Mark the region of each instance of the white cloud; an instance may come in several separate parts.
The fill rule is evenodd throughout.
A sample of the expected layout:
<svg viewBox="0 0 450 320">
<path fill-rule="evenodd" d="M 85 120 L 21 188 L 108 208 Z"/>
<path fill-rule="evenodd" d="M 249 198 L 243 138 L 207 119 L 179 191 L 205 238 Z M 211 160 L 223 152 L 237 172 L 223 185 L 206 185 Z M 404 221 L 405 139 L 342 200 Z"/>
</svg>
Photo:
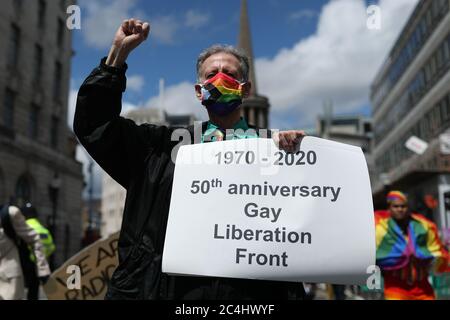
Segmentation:
<svg viewBox="0 0 450 320">
<path fill-rule="evenodd" d="M 78 90 L 71 89 L 69 95 L 68 109 L 67 118 L 67 123 L 70 129 L 72 130 L 73 126 L 73 121 L 75 112 Z M 73 79 L 72 82 L 70 83 L 73 83 Z"/>
<path fill-rule="evenodd" d="M 311 125 L 322 111 L 323 100 L 332 99 L 334 103 L 334 109 L 336 113 L 361 111 L 361 107 L 368 104 L 369 89 L 371 83 L 415 5 L 418 0 L 381 0 L 379 3 L 382 15 L 382 28 L 378 31 L 368 30 L 366 26 L 366 7 L 363 0 L 335 0 L 330 2 L 322 8 L 316 32 L 312 35 L 300 41 L 291 48 L 285 48 L 279 51 L 275 57 L 256 59 L 256 70 L 259 93 L 269 96 L 272 107 L 271 113 L 291 113 L 294 119 L 302 119 L 300 125 Z"/>
<path fill-rule="evenodd" d="M 211 16 L 208 14 L 202 13 L 195 10 L 190 10 L 186 13 L 185 18 L 185 26 L 189 27 L 190 28 L 197 29 L 204 26 L 210 22 Z"/>
<path fill-rule="evenodd" d="M 136 105 L 125 101 L 123 102 L 122 103 L 122 107 L 121 114 L 122 116 L 129 112 L 129 111 L 134 110 L 139 108 L 140 107 Z"/>
<path fill-rule="evenodd" d="M 256 71 L 259 91 L 270 98 L 274 126 L 280 125 L 289 114 L 294 126 L 303 125 L 311 126 L 322 111 L 323 100 L 333 99 L 335 113 L 360 111 L 363 106 L 367 105 L 370 85 L 412 10 L 418 0 L 380 0 L 382 19 L 382 30 L 368 30 L 366 26 L 366 5 L 364 0 L 333 0 L 323 7 L 320 13 L 317 28 L 314 34 L 301 40 L 291 48 L 283 48 L 273 57 L 256 59 Z M 175 42 L 177 33 L 182 25 L 192 28 L 210 22 L 204 18 L 209 16 L 190 10 L 184 16 L 184 20 L 179 18 L 179 14 L 157 17 L 151 20 L 153 37 L 163 43 L 171 44 Z M 174 114 L 193 113 L 204 120 L 207 113 L 195 97 L 192 83 L 184 82 L 165 89 L 165 110 Z M 114 32 L 120 17 L 110 18 L 122 12 L 126 18 L 134 10 L 135 0 L 114 0 L 108 8 L 113 8 L 110 12 L 91 17 L 101 27 L 106 16 L 109 20 L 114 20 Z M 155 96 L 149 99 L 145 106 L 159 106 L 159 97 Z M 293 18 L 311 16 L 314 12 L 300 11 L 293 14 Z M 82 0 L 88 6 L 94 7 L 91 11 L 100 11 L 98 0 L 92 3 Z M 124 103 L 124 110 L 137 107 L 131 104 Z M 106 33 L 104 27 L 99 29 L 98 35 Z M 108 34 L 108 45 L 111 38 Z"/>
<path fill-rule="evenodd" d="M 82 8 L 83 17 L 82 22 L 82 33 L 86 44 L 93 48 L 102 49 L 109 47 L 111 44 L 115 33 L 123 20 L 134 17 L 144 20 L 146 19 L 145 14 L 136 9 L 137 0 L 99 0 L 95 1 L 89 0 L 80 0 L 79 3 Z"/>
<path fill-rule="evenodd" d="M 165 89 L 164 96 L 163 109 L 170 114 L 176 115 L 185 114 L 194 114 L 197 118 L 202 119 L 207 119 L 207 114 L 205 109 L 197 99 L 195 95 L 194 84 L 187 82 L 183 82 L 176 85 L 170 86 Z M 160 100 L 159 96 L 155 96 L 150 98 L 146 104 L 147 107 L 160 107 Z"/>
<path fill-rule="evenodd" d="M 206 25 L 210 20 L 211 16 L 195 10 L 190 10 L 184 14 L 157 15 L 149 17 L 142 11 L 137 8 L 138 0 L 79 0 L 83 15 L 82 26 L 82 34 L 87 45 L 93 48 L 104 49 L 108 48 L 111 44 L 115 33 L 123 20 L 131 18 L 135 18 L 150 22 L 151 28 L 151 37 L 161 44 L 171 45 L 177 42 L 176 35 L 182 26 L 195 30 Z"/>
<path fill-rule="evenodd" d="M 189 10 L 184 17 L 184 21 L 176 15 L 155 16 L 150 19 L 151 29 L 151 37 L 155 39 L 161 43 L 171 45 L 176 43 L 178 33 L 182 27 L 184 27 L 195 30 L 208 24 L 211 18 L 209 14 L 205 14 L 195 10 Z"/>
<path fill-rule="evenodd" d="M 93 48 L 102 49 L 108 48 L 111 44 L 115 33 L 123 20 L 133 18 L 139 19 L 143 21 L 150 21 L 151 27 L 151 37 L 164 44 L 173 44 L 175 33 L 178 30 L 179 24 L 173 15 L 164 16 L 159 16 L 150 18 L 143 12 L 137 9 L 138 0 L 99 0 L 95 1 L 89 0 L 80 0 L 80 4 L 86 13 L 83 19 L 82 31 L 84 39 L 87 45 Z"/>
<path fill-rule="evenodd" d="M 151 26 L 151 37 L 164 44 L 175 44 L 175 34 L 179 28 L 179 24 L 177 19 L 172 15 L 168 15 L 166 16 L 160 16 L 152 18 L 150 22 Z"/>
<path fill-rule="evenodd" d="M 139 92 L 141 91 L 145 83 L 144 77 L 140 75 L 133 75 L 127 77 L 127 89 L 132 91 Z"/>
</svg>

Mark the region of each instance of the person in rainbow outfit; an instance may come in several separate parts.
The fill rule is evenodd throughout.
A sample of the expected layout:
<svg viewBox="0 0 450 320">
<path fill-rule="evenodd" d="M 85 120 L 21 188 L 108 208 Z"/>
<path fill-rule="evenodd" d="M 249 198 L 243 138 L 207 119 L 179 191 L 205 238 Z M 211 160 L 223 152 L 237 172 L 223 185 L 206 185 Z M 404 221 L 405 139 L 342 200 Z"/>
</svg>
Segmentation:
<svg viewBox="0 0 450 320">
<path fill-rule="evenodd" d="M 390 191 L 387 197 L 388 210 L 375 211 L 376 239 L 376 263 L 381 269 L 384 279 L 384 294 L 386 300 L 434 300 L 435 296 L 433 289 L 428 280 L 430 270 L 437 273 L 450 272 L 448 252 L 441 242 L 435 224 L 418 213 L 412 213 L 408 207 L 408 200 L 405 194 L 399 191 Z"/>
</svg>

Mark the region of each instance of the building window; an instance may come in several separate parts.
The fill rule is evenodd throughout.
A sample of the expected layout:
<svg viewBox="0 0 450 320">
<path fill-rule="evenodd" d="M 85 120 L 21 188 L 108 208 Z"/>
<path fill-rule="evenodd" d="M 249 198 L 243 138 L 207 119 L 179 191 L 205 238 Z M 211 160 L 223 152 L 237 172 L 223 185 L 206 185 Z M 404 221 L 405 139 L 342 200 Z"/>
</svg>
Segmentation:
<svg viewBox="0 0 450 320">
<path fill-rule="evenodd" d="M 447 115 L 450 120 L 450 96 L 449 94 L 445 100 L 444 98 L 444 101 L 445 107 L 447 111 Z"/>
<path fill-rule="evenodd" d="M 40 107 L 34 104 L 33 104 L 30 111 L 29 118 L 29 128 L 28 132 L 30 139 L 38 140 L 39 126 L 39 121 Z"/>
<path fill-rule="evenodd" d="M 54 116 L 53 115 L 51 119 L 50 132 L 50 144 L 52 148 L 57 149 L 58 145 L 59 129 L 59 121 L 58 117 Z"/>
<path fill-rule="evenodd" d="M 433 18 L 437 18 L 439 15 L 439 1 L 434 0 L 436 1 L 432 1 L 432 12 Z"/>
<path fill-rule="evenodd" d="M 16 184 L 16 192 L 15 196 L 16 204 L 19 206 L 24 206 L 27 202 L 31 202 L 32 200 L 32 190 L 30 181 L 27 175 L 22 175 L 18 180 Z"/>
<path fill-rule="evenodd" d="M 431 76 L 434 81 L 434 79 L 437 73 L 436 56 L 437 55 L 433 55 L 430 62 L 429 62 L 431 66 Z"/>
<path fill-rule="evenodd" d="M 0 203 L 4 203 L 6 202 L 5 195 L 6 195 L 4 183 L 4 178 L 2 169 L 0 167 Z"/>
<path fill-rule="evenodd" d="M 439 133 L 439 132 L 441 128 L 441 122 L 442 120 L 440 116 L 439 104 L 432 108 L 433 129 L 433 136 L 434 136 Z"/>
<path fill-rule="evenodd" d="M 64 42 L 64 41 L 65 21 L 60 18 L 58 18 L 58 26 L 57 39 L 57 43 L 59 47 L 63 47 L 62 46 Z"/>
<path fill-rule="evenodd" d="M 55 65 L 54 75 L 53 84 L 53 96 L 55 101 L 60 101 L 61 99 L 61 91 L 62 71 L 62 66 L 60 62 L 56 62 Z"/>
<path fill-rule="evenodd" d="M 391 67 L 386 72 L 379 82 L 374 85 L 372 91 L 372 102 L 375 111 L 379 107 L 390 90 L 397 82 L 417 53 L 431 35 L 434 27 L 438 25 L 448 10 L 448 0 L 443 0 L 441 3 L 440 0 L 434 0 L 425 3 L 428 5 L 424 14 L 420 17 L 416 27 L 411 32 L 409 38 L 403 42 L 405 35 L 403 35 L 394 47 L 393 53 L 390 58 L 392 61 Z M 398 47 L 398 45 L 404 42 L 403 47 Z"/>
<path fill-rule="evenodd" d="M 3 115 L 3 122 L 4 126 L 10 129 L 13 129 L 14 125 L 14 108 L 16 95 L 15 92 L 9 89 L 6 89 L 4 99 L 4 103 L 3 108 L 4 106 Z"/>
<path fill-rule="evenodd" d="M 41 46 L 40 45 L 36 45 L 35 47 L 34 64 L 34 82 L 35 84 L 39 83 L 42 78 L 42 74 L 43 56 L 43 50 Z"/>
<path fill-rule="evenodd" d="M 14 24 L 11 25 L 10 41 L 8 59 L 8 65 L 10 68 L 15 70 L 17 67 L 19 56 L 20 47 L 21 33 L 19 27 Z"/>
<path fill-rule="evenodd" d="M 15 12 L 16 10 L 16 14 L 18 15 L 20 14 L 22 10 L 23 0 L 15 0 L 13 1 Z"/>
<path fill-rule="evenodd" d="M 446 105 L 446 99 L 444 99 L 439 105 L 440 113 L 440 117 L 441 117 L 443 122 L 445 123 L 448 119 Z"/>
<path fill-rule="evenodd" d="M 431 11 L 432 10 L 428 9 L 425 15 L 426 22 L 429 30 L 430 28 L 431 30 L 432 24 L 432 16 Z"/>
<path fill-rule="evenodd" d="M 44 29 L 45 27 L 46 6 L 46 1 L 44 0 L 39 0 L 38 5 L 38 28 L 40 29 Z"/>
<path fill-rule="evenodd" d="M 444 52 L 445 48 L 444 44 L 442 45 L 441 45 L 437 51 L 436 56 L 436 65 L 438 72 L 439 73 L 443 71 L 442 69 L 444 65 Z"/>
<path fill-rule="evenodd" d="M 445 62 L 446 60 L 447 64 L 450 60 L 450 35 L 447 40 L 448 41 L 444 41 L 443 47 L 444 45 L 444 52 L 443 57 Z"/>
</svg>

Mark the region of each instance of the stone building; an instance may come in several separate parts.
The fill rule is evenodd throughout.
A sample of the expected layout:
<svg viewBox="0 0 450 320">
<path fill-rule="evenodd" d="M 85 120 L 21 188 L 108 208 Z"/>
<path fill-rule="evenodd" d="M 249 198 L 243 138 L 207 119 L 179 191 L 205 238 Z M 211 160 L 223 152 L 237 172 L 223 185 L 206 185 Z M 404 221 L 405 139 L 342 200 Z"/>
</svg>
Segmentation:
<svg viewBox="0 0 450 320">
<path fill-rule="evenodd" d="M 54 265 L 58 265 L 77 252 L 80 248 L 81 230 L 80 214 L 83 183 L 81 164 L 75 160 L 76 140 L 67 125 L 67 116 L 71 61 L 73 55 L 71 33 L 66 26 L 66 8 L 74 1 L 61 1 L 39 0 L 33 1 L 3 0 L 0 15 L 0 203 L 10 202 L 19 206 L 30 200 L 39 210 L 39 219 L 54 232 L 57 250 L 53 258 Z"/>
</svg>

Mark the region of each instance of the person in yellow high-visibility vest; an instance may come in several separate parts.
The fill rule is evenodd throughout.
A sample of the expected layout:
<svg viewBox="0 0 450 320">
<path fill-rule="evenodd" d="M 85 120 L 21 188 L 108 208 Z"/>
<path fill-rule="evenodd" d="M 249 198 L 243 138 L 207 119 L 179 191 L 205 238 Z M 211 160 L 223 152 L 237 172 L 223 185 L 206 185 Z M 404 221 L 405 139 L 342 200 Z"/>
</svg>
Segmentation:
<svg viewBox="0 0 450 320">
<path fill-rule="evenodd" d="M 43 226 L 37 218 L 38 214 L 36 208 L 30 203 L 28 203 L 21 209 L 26 219 L 26 223 L 37 233 L 39 234 L 41 242 L 43 246 L 44 252 L 47 259 L 53 254 L 56 248 L 51 234 L 48 229 Z M 28 288 L 27 300 L 38 300 L 39 288 L 40 283 L 36 273 L 35 263 L 36 259 L 33 253 L 30 251 L 29 257 L 21 257 L 25 261 L 22 265 L 26 284 Z"/>
<path fill-rule="evenodd" d="M 30 218 L 26 220 L 27 224 L 37 232 L 40 236 L 41 241 L 43 245 L 45 254 L 47 259 L 52 255 L 56 248 L 54 242 L 53 243 L 53 238 L 49 230 L 42 225 L 37 218 Z M 31 254 L 30 257 L 32 261 L 36 261 L 35 260 L 34 254 Z"/>
</svg>

